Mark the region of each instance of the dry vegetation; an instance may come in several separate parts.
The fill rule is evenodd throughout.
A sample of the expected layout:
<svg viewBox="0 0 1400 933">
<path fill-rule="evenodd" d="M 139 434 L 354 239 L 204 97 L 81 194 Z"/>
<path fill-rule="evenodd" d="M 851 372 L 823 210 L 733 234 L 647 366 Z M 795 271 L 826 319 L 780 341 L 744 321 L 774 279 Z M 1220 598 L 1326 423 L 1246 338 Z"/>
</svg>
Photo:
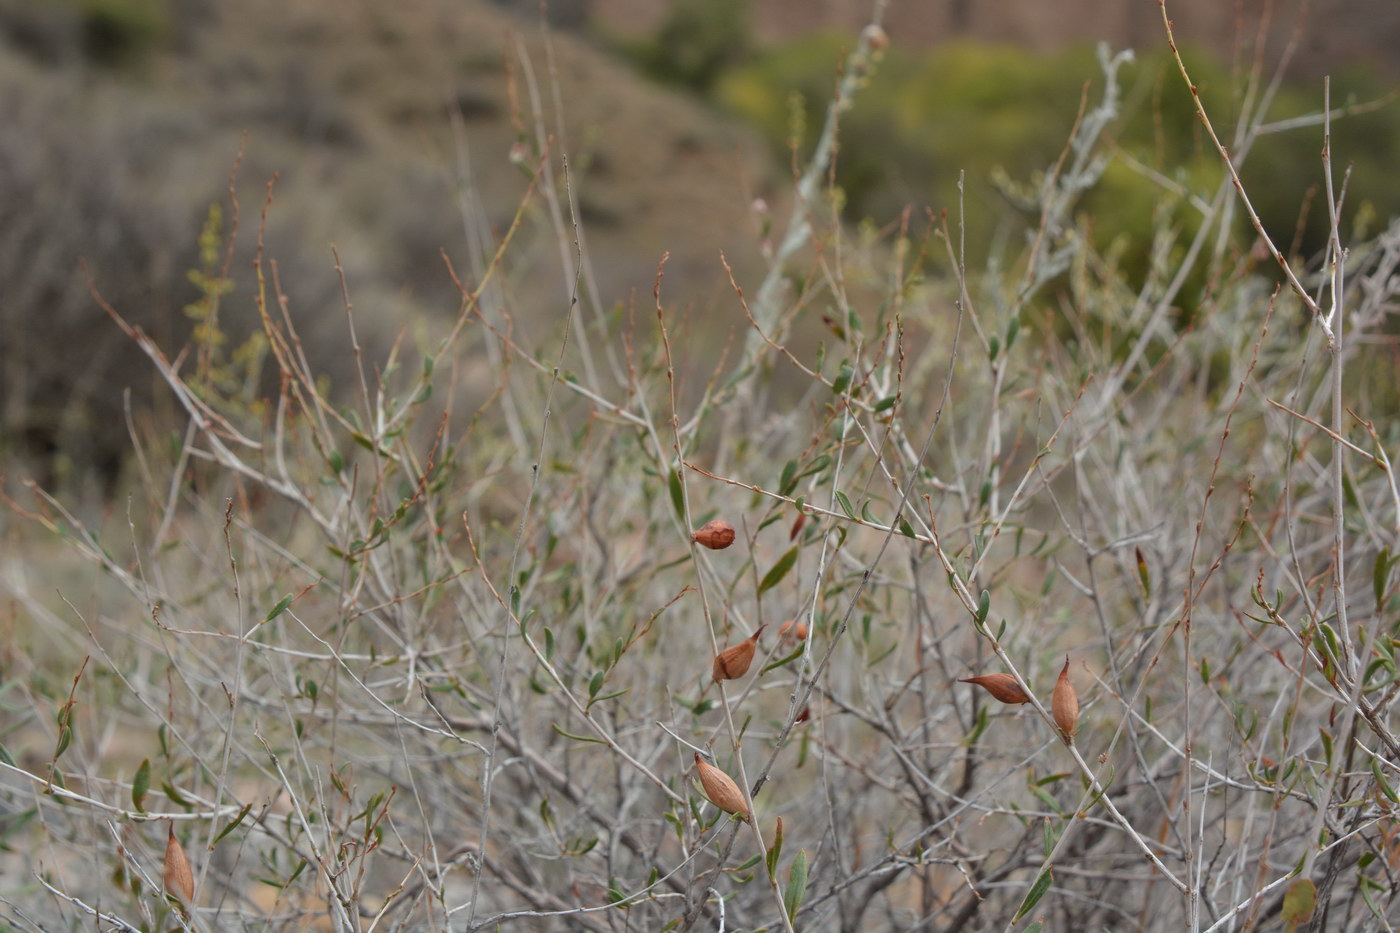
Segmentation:
<svg viewBox="0 0 1400 933">
<path fill-rule="evenodd" d="M 906 214 L 861 238 L 842 228 L 827 171 L 840 121 L 887 40 L 874 25 L 854 45 L 791 218 L 776 225 L 766 278 L 738 276 L 722 321 L 672 302 L 661 256 L 650 295 L 618 310 L 593 301 L 575 182 L 543 119 L 527 121 L 527 188 L 515 219 L 492 234 L 464 213 L 481 246 L 455 274 L 462 305 L 447 333 L 376 357 L 362 350 L 352 265 L 339 303 L 353 391 L 333 400 L 307 358 L 271 254 L 261 246 L 240 294 L 254 295 L 266 382 L 214 336 L 237 241 L 260 240 L 256 207 L 207 228 L 204 335 L 177 364 L 165 348 L 126 325 L 185 419 L 175 435 L 134 425 L 136 484 L 104 513 L 82 515 L 36 485 L 8 484 L 12 536 L 34 555 L 5 567 L 0 910 L 14 929 L 1106 930 L 1391 929 L 1398 913 L 1400 748 L 1393 728 L 1400 626 L 1400 490 L 1390 457 L 1400 446 L 1394 378 L 1400 221 L 1367 242 L 1345 242 L 1338 218 L 1325 256 L 1294 258 L 1233 224 L 1249 208 L 1227 174 L 1213 190 L 1161 192 L 1199 205 L 1199 226 L 1158 231 L 1146 284 L 1132 292 L 1081 232 L 1075 205 L 1104 170 L 1124 55 L 1109 56 L 1060 157 L 1035 183 L 1037 218 L 1015 256 L 962 256 L 958 214 Z M 550 326 L 515 326 L 520 230 L 552 218 L 565 268 Z M 1247 152 L 1268 112 L 1271 85 L 1256 73 L 1227 153 Z M 1341 217 L 1345 174 L 1324 147 L 1325 209 Z M 464 407 L 460 385 L 490 373 L 485 401 Z M 825 324 L 820 348 L 792 338 L 806 317 Z M 123 323 L 94 268 L 94 296 Z"/>
</svg>

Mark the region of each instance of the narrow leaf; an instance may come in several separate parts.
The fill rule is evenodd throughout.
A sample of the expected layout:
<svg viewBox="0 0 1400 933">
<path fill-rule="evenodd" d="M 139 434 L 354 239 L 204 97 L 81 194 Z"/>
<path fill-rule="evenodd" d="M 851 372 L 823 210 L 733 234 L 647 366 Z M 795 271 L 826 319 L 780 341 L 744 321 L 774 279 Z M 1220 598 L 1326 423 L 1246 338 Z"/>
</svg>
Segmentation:
<svg viewBox="0 0 1400 933">
<path fill-rule="evenodd" d="M 250 800 L 240 811 L 215 837 L 211 846 L 218 843 L 221 840 L 240 824 L 251 810 L 252 803 Z"/>
<path fill-rule="evenodd" d="M 1013 923 L 1017 922 L 1032 910 L 1050 888 L 1053 880 L 1053 870 L 1047 867 L 1036 880 L 1027 894 L 1016 914 Z"/>
<path fill-rule="evenodd" d="M 679 470 L 672 470 L 668 478 L 668 486 L 673 507 L 679 519 L 684 523 L 685 519 L 684 499 Z"/>
<path fill-rule="evenodd" d="M 805 850 L 800 850 L 794 858 L 790 872 L 789 881 L 785 889 L 783 898 L 790 922 L 795 917 L 804 897 L 807 883 L 807 863 Z"/>
<path fill-rule="evenodd" d="M 264 618 L 264 623 L 271 621 L 284 612 L 290 605 L 293 600 L 292 595 L 287 595 L 280 600 Z"/>
<path fill-rule="evenodd" d="M 799 546 L 794 546 L 781 556 L 771 569 L 763 576 L 758 588 L 758 594 L 761 595 L 778 584 L 791 570 L 795 564 L 798 554 Z"/>
<path fill-rule="evenodd" d="M 150 763 L 149 758 L 145 758 L 138 767 L 132 780 L 131 797 L 135 809 L 139 812 L 144 812 L 144 800 L 150 785 Z"/>
<path fill-rule="evenodd" d="M 1373 588 L 1378 611 L 1383 608 L 1384 599 L 1390 566 L 1390 550 L 1387 546 L 1377 554 L 1373 568 Z"/>
</svg>

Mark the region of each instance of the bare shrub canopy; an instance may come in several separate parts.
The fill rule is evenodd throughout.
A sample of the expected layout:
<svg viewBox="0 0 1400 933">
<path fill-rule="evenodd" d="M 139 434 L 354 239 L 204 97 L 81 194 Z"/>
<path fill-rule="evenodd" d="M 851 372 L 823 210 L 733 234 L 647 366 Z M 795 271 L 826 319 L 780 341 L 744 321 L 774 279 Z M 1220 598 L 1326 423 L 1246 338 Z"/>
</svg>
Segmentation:
<svg viewBox="0 0 1400 933">
<path fill-rule="evenodd" d="M 829 171 L 839 124 L 885 47 L 878 23 L 855 42 L 765 279 L 734 282 L 726 318 L 706 317 L 669 298 L 661 255 L 650 296 L 618 310 L 588 300 L 589 258 L 571 214 L 575 178 L 540 120 L 520 155 L 531 185 L 515 219 L 454 275 L 461 313 L 445 336 L 370 359 L 357 342 L 352 268 L 342 282 L 354 401 L 333 402 L 307 357 L 264 250 L 241 292 L 253 296 L 273 395 L 209 333 L 181 364 L 140 330 L 127 331 L 187 420 L 182 434 L 137 437 L 138 488 L 108 517 L 89 522 L 38 486 L 9 493 L 10 513 L 37 544 L 33 562 L 4 576 L 12 612 L 43 639 L 4 657 L 0 761 L 3 909 L 20 928 L 213 929 L 954 930 L 1371 929 L 1396 916 L 1397 665 L 1400 492 L 1391 459 L 1400 444 L 1393 373 L 1400 223 L 1360 243 L 1345 240 L 1338 152 L 1318 163 L 1332 233 L 1323 255 L 1295 258 L 1262 235 L 1231 154 L 1267 145 L 1268 83 L 1252 84 L 1232 138 L 1216 138 L 1210 99 L 1194 104 L 1223 170 L 1199 190 L 1161 181 L 1158 198 L 1194 204 L 1199 223 L 1156 230 L 1142 286 L 1128 289 L 1075 210 L 1114 159 L 1104 142 L 1130 55 L 1110 53 L 1059 158 L 1035 181 L 1037 215 L 1018 249 L 982 260 L 962 254 L 959 213 L 906 213 L 860 237 L 843 229 Z M 511 295 L 520 225 L 552 219 L 569 267 L 550 329 L 517 327 Z M 462 407 L 456 387 L 488 369 L 492 388 L 480 406 Z M 696 538 L 716 521 L 729 527 L 722 550 Z M 226 292 L 216 263 L 202 292 L 214 304 Z M 1195 94 L 1185 64 L 1175 94 Z"/>
</svg>

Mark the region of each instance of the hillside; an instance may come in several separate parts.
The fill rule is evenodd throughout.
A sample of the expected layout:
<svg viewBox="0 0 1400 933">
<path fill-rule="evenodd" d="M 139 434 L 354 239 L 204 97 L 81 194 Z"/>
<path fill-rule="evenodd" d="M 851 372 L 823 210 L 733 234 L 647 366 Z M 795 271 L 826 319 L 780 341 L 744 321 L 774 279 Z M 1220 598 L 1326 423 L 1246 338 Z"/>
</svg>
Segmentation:
<svg viewBox="0 0 1400 933">
<path fill-rule="evenodd" d="M 365 340 L 382 349 L 404 327 L 412 334 L 453 318 L 460 300 L 439 253 L 443 249 L 464 274 L 490 253 L 490 239 L 504 233 L 528 187 L 528 166 L 510 157 L 523 129 L 551 138 L 555 151 L 567 153 L 593 278 L 583 296 L 590 315 L 649 291 L 660 254 L 670 250 L 669 285 L 703 306 L 728 292 L 715 257 L 723 247 L 745 273 L 752 270 L 757 228 L 749 203 L 781 178 L 756 136 L 676 92 L 653 87 L 586 41 L 562 33 L 552 36 L 553 69 L 537 23 L 483 3 L 424 0 L 395 4 L 253 0 L 236 4 L 170 3 L 165 18 L 97 18 L 69 5 L 7 0 L 0 5 L 0 100 L 13 125 L 0 144 L 0 206 L 8 245 L 0 264 L 0 325 L 5 331 L 0 449 L 49 459 L 60 477 L 84 461 L 114 465 L 126 444 L 121 391 L 149 396 L 153 377 L 139 353 L 97 309 L 78 270 L 84 260 L 104 295 L 126 316 L 175 348 L 189 325 L 181 309 L 197 295 L 186 274 L 199 263 L 196 239 L 211 205 L 220 204 L 228 231 L 228 177 L 241 151 L 237 188 L 241 217 L 235 267 L 251 263 L 268 182 L 276 177 L 265 240 L 317 368 L 346 380 L 343 334 L 333 338 L 344 314 L 330 246 L 338 246 Z M 508 307 L 524 324 L 565 307 L 558 221 L 537 198 L 505 281 Z M 251 295 L 235 293 L 225 301 L 223 326 L 245 333 L 256 319 Z M 59 350 L 80 339 L 90 351 L 80 374 Z"/>
</svg>

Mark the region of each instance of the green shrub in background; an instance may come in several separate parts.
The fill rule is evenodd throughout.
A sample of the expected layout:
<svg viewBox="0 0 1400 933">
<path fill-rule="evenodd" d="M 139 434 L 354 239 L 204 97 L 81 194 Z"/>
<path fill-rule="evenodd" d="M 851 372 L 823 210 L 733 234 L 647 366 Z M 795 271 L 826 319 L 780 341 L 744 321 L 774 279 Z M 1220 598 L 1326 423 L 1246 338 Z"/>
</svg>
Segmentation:
<svg viewBox="0 0 1400 933">
<path fill-rule="evenodd" d="M 845 114 L 837 176 L 851 217 L 888 217 L 908 203 L 945 207 L 956 205 L 958 171 L 966 170 L 969 242 L 980 252 L 999 232 L 1021 231 L 1036 218 L 1025 206 L 1036 201 L 1035 174 L 1055 162 L 1073 120 L 1085 79 L 1096 72 L 1091 49 L 1081 46 L 1041 57 L 1013 47 L 957 41 L 920 56 L 891 47 L 855 109 Z M 1190 100 L 1175 92 L 1175 67 L 1163 52 L 1150 51 L 1125 68 L 1121 118 L 1105 132 L 1115 145 L 1101 182 L 1080 204 L 1098 249 L 1121 254 L 1121 271 L 1137 286 L 1149 274 L 1150 243 L 1165 224 L 1188 242 L 1201 217 L 1191 199 L 1213 190 L 1222 175 L 1217 156 L 1202 140 Z M 792 146 L 795 98 L 801 124 L 816 124 L 834 83 L 833 65 L 850 37 L 825 32 L 787 43 L 725 73 L 715 86 L 716 101 L 755 124 L 785 153 Z M 1284 86 L 1269 113 L 1278 130 L 1256 143 L 1242 169 L 1246 182 L 1255 181 L 1256 203 L 1269 230 L 1287 244 L 1305 213 L 1297 246 L 1303 254 L 1315 253 L 1325 241 L 1326 211 L 1302 203 L 1317 178 L 1319 134 L 1315 124 L 1288 131 L 1283 122 L 1321 109 L 1316 81 L 1303 86 Z M 1361 235 L 1400 206 L 1400 192 L 1387 183 L 1389 166 L 1400 160 L 1400 107 L 1375 75 L 1358 68 L 1333 79 L 1333 105 L 1362 111 L 1334 123 L 1335 148 L 1357 167 L 1344 214 L 1362 223 Z M 1203 96 L 1218 110 L 1228 134 L 1246 82 L 1207 58 L 1187 56 Z M 801 139 L 802 155 L 814 141 Z M 1006 179 L 1028 180 L 1020 189 Z M 1103 83 L 1090 86 L 1091 101 Z"/>
<path fill-rule="evenodd" d="M 709 93 L 716 81 L 727 71 L 747 59 L 752 43 L 747 14 L 748 0 L 676 0 L 654 34 L 640 41 L 622 41 L 615 43 L 621 52 L 648 74 L 663 82 L 682 86 L 701 93 Z"/>
</svg>

